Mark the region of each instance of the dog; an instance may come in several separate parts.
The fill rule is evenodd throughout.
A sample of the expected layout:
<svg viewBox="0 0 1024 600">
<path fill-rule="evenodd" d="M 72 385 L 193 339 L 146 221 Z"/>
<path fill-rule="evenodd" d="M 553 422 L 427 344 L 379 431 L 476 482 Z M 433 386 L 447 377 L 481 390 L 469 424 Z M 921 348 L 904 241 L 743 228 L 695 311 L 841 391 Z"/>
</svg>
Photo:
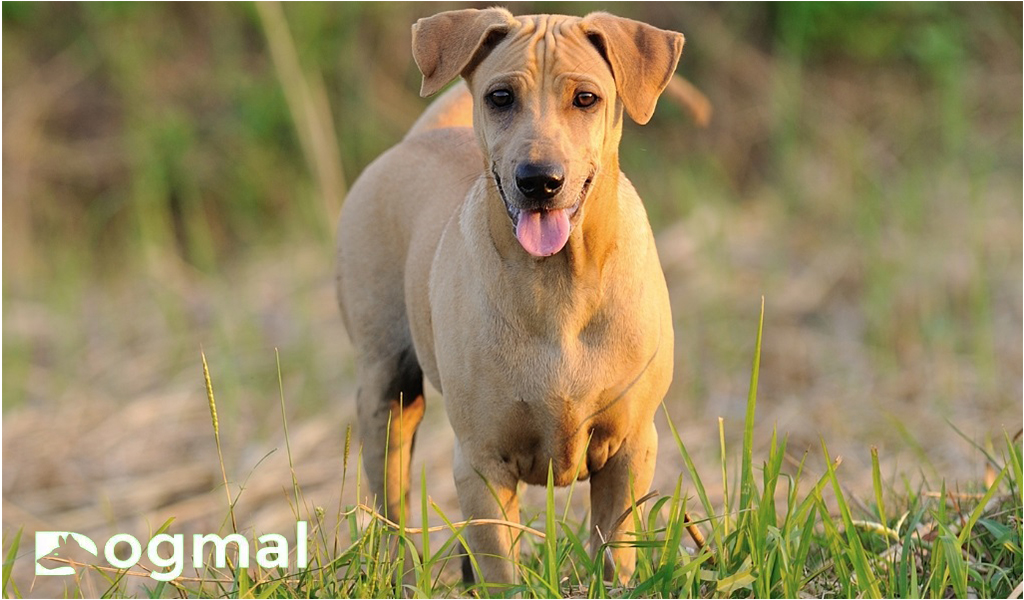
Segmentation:
<svg viewBox="0 0 1024 600">
<path fill-rule="evenodd" d="M 453 467 L 460 508 L 467 519 L 519 520 L 518 483 L 566 485 L 590 478 L 592 554 L 605 553 L 606 572 L 628 582 L 635 568 L 635 548 L 629 545 L 624 516 L 651 485 L 658 443 L 653 417 L 672 380 L 674 335 L 668 293 L 646 212 L 630 181 L 620 171 L 618 156 L 624 113 L 641 125 L 647 123 L 678 62 L 684 41 L 683 35 L 601 12 L 581 18 L 557 15 L 514 16 L 503 8 L 449 11 L 419 20 L 412 29 L 414 59 L 423 76 L 421 96 L 432 96 L 461 75 L 463 80 L 429 106 L 404 139 L 369 165 L 350 189 L 338 225 L 337 293 L 345 326 L 357 353 L 357 408 L 366 476 L 384 511 L 395 520 L 408 496 L 410 462 L 416 430 L 424 414 L 424 377 L 441 393 L 456 440 Z M 490 585 L 516 582 L 517 532 L 503 523 L 468 527 L 465 533 L 480 579 Z"/>
</svg>

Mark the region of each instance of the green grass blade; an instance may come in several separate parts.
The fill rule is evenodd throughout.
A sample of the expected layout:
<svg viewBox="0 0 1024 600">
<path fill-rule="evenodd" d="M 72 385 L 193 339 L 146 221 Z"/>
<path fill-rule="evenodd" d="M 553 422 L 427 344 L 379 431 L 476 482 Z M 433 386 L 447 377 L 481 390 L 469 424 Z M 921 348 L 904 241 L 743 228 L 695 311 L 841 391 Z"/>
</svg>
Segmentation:
<svg viewBox="0 0 1024 600">
<path fill-rule="evenodd" d="M 248 575 L 248 569 L 244 567 L 239 567 L 236 572 L 237 588 L 237 598 L 248 598 L 252 596 L 250 589 L 250 581 Z"/>
<path fill-rule="evenodd" d="M 740 510 L 749 509 L 754 487 L 754 482 L 752 469 L 753 435 L 762 340 L 764 316 L 764 297 L 762 296 L 761 307 L 749 388 L 744 429 L 741 471 Z"/>
<path fill-rule="evenodd" d="M 912 515 L 907 519 L 900 518 L 907 523 L 902 542 L 903 551 L 900 555 L 895 579 L 896 583 L 896 589 L 890 591 L 890 595 L 903 598 L 921 598 L 921 592 L 917 582 L 917 559 L 913 551 L 915 535 L 919 535 L 918 525 L 925 511 L 923 507 L 918 506 Z"/>
<path fill-rule="evenodd" d="M 593 573 L 596 568 L 580 536 L 566 523 L 562 521 L 561 529 L 569 543 L 569 547 L 573 551 L 575 560 L 581 564 L 584 571 L 588 573 Z"/>
<path fill-rule="evenodd" d="M 285 597 L 284 594 L 277 594 L 278 590 L 282 587 L 283 581 L 281 580 L 276 580 L 260 586 L 260 592 L 257 597 L 262 599 L 266 599 L 272 597 Z M 323 589 L 324 587 L 321 583 L 320 588 Z"/>
<path fill-rule="evenodd" d="M 932 597 L 940 597 L 944 595 L 949 575 L 948 567 L 945 555 L 946 546 L 942 544 L 937 544 L 932 548 L 929 577 L 926 584 Z M 945 481 L 943 480 L 934 516 L 936 523 L 947 523 L 946 504 L 945 500 L 947 497 Z"/>
<path fill-rule="evenodd" d="M 166 532 L 169 528 L 171 524 L 175 521 L 175 517 L 170 517 L 150 536 L 151 538 Z"/>
<path fill-rule="evenodd" d="M 938 539 L 938 543 L 942 548 L 950 578 L 950 584 L 953 588 L 955 598 L 968 598 L 968 568 L 962 552 L 962 545 L 945 524 L 939 523 L 938 526 L 941 532 Z"/>
<path fill-rule="evenodd" d="M 758 511 L 758 519 L 760 523 L 773 527 L 777 527 L 777 514 L 775 496 L 785 454 L 785 439 L 780 446 L 777 446 L 777 433 L 773 430 L 768 461 L 764 464 L 763 481 L 763 490 Z"/>
<path fill-rule="evenodd" d="M 566 523 L 569 519 L 569 512 L 572 504 L 572 500 L 580 474 L 586 462 L 586 460 L 593 437 L 593 431 L 588 437 L 587 444 L 578 461 L 575 469 L 572 481 L 569 486 L 564 509 L 562 516 L 562 521 Z"/>
<path fill-rule="evenodd" d="M 430 565 L 432 561 L 430 550 L 430 546 L 428 501 L 425 472 L 425 467 L 421 469 L 421 488 L 422 542 L 421 542 L 423 561 L 422 562 L 419 580 L 420 591 L 427 597 L 432 597 L 433 595 L 430 573 Z"/>
<path fill-rule="evenodd" d="M 878 598 L 882 596 L 877 580 L 869 563 L 858 533 L 854 525 L 851 513 L 845 499 L 826 446 L 822 439 L 822 447 L 828 467 L 828 474 L 833 486 L 836 500 L 845 529 L 847 546 L 850 560 L 857 576 L 858 595 Z"/>
<path fill-rule="evenodd" d="M 479 566 L 475 556 L 469 549 L 469 545 L 464 536 L 464 531 L 469 525 L 465 524 L 460 527 L 456 527 L 436 502 L 431 501 L 431 506 L 452 533 L 451 539 L 442 546 L 441 550 L 439 550 L 439 554 L 445 551 L 448 544 L 454 540 L 458 541 L 466 552 L 475 573 L 480 573 Z M 480 584 L 486 582 L 476 582 Z"/>
<path fill-rule="evenodd" d="M 294 501 L 297 508 L 300 506 L 300 499 L 299 486 L 296 475 L 290 443 L 290 439 L 286 414 L 285 398 L 279 351 L 275 347 L 275 354 L 277 373 L 280 404 L 282 423 L 288 462 L 292 483 L 292 488 Z"/>
<path fill-rule="evenodd" d="M 549 460 L 546 488 L 545 545 L 546 549 L 545 558 L 545 583 L 552 597 L 561 597 L 560 592 L 557 553 L 557 532 L 555 514 L 554 487 L 553 478 L 553 463 Z"/>
<path fill-rule="evenodd" d="M 870 450 L 872 463 L 872 477 L 874 493 L 878 511 L 878 515 L 880 523 L 887 526 L 888 524 L 883 498 L 883 494 L 877 447 L 872 446 Z"/>
<path fill-rule="evenodd" d="M 749 588 L 756 578 L 752 571 L 749 560 L 744 562 L 744 567 L 731 575 L 719 579 L 716 584 L 717 592 L 723 596 L 729 597 L 735 591 L 739 589 Z"/>
<path fill-rule="evenodd" d="M 1021 493 L 1020 485 L 1024 484 L 1024 470 L 1022 466 L 1021 454 L 1019 450 L 1019 446 L 1010 437 L 1008 433 L 1004 432 L 1005 440 L 1010 463 L 1013 467 L 1012 472 L 1014 476 L 1010 482 L 1011 486 L 1011 492 L 1015 494 L 1019 497 Z"/>
<path fill-rule="evenodd" d="M 852 575 L 846 551 L 841 541 L 842 536 L 834 520 L 822 495 L 818 493 L 814 499 L 816 509 L 821 518 L 820 522 L 823 533 L 822 537 L 823 545 L 822 549 L 828 559 L 832 561 L 835 581 L 841 587 L 836 595 L 840 597 L 855 597 L 856 593 L 852 586 Z"/>
<path fill-rule="evenodd" d="M 729 492 L 728 465 L 724 427 L 724 419 L 719 417 L 718 422 L 720 449 L 720 456 L 721 472 L 723 491 L 723 506 L 724 504 L 722 523 L 722 537 L 728 537 L 730 530 L 731 501 Z M 725 552 L 724 546 L 723 548 L 719 542 L 719 547 Z"/>
<path fill-rule="evenodd" d="M 632 473 L 630 473 L 628 486 L 630 502 L 629 514 L 632 522 L 632 540 L 628 542 L 624 540 L 619 543 L 628 543 L 636 548 L 636 568 L 632 576 L 635 581 L 643 581 L 654 576 L 654 570 L 651 558 L 654 546 L 660 546 L 661 542 L 652 541 L 646 532 L 635 493 L 635 483 Z M 608 531 L 609 536 L 613 533 Z M 618 571 L 618 564 L 615 569 Z"/>
<path fill-rule="evenodd" d="M 803 574 L 807 571 L 805 567 L 815 526 L 815 505 L 812 503 L 808 512 L 800 527 L 798 547 L 790 566 L 790 575 L 784 583 L 784 591 L 786 597 L 794 598 L 798 597 L 800 590 L 808 583 L 803 580 Z"/>
<path fill-rule="evenodd" d="M 814 509 L 814 505 L 821 497 L 822 492 L 824 488 L 830 481 L 830 470 L 834 470 L 842 463 L 838 457 L 830 469 L 825 472 L 805 498 L 796 511 L 796 515 L 798 522 L 803 522 L 807 514 Z"/>
<path fill-rule="evenodd" d="M 692 483 L 696 487 L 697 494 L 712 529 L 712 535 L 715 540 L 715 545 L 719 552 L 725 552 L 723 532 L 720 526 L 721 521 L 715 517 L 715 511 L 693 461 L 671 419 L 668 414 L 667 409 L 663 402 L 662 407 L 672 435 L 682 456 Z"/>
<path fill-rule="evenodd" d="M 988 490 L 981 499 L 962 528 L 958 537 L 957 541 L 960 546 L 966 543 L 974 526 L 985 511 L 986 507 L 1000 487 L 1000 485 L 1008 473 L 1009 465 L 1006 465 L 999 473 Z"/>
<path fill-rule="evenodd" d="M 685 501 L 681 495 L 682 476 L 677 479 L 676 486 L 670 499 L 671 503 L 669 509 L 669 520 L 666 527 L 665 545 L 658 564 L 659 569 L 673 565 L 678 561 L 679 550 L 685 528 Z M 652 509 L 652 514 L 657 514 L 658 508 Z"/>
<path fill-rule="evenodd" d="M 7 590 L 14 564 L 16 560 L 17 554 L 20 544 L 23 528 L 19 528 L 12 541 L 9 549 L 5 556 L 2 571 L 2 585 L 0 588 L 4 597 L 9 597 Z"/>
</svg>

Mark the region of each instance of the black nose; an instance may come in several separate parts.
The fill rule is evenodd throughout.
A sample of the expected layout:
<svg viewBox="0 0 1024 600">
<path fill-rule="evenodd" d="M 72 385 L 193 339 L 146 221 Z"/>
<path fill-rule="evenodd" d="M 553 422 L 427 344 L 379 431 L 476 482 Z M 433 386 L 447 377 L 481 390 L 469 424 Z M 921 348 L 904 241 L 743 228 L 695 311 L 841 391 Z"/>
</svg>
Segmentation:
<svg viewBox="0 0 1024 600">
<path fill-rule="evenodd" d="M 524 163 L 517 166 L 515 173 L 517 188 L 528 198 L 536 200 L 544 200 L 552 198 L 559 192 L 564 182 L 564 170 L 560 165 L 540 163 Z"/>
</svg>

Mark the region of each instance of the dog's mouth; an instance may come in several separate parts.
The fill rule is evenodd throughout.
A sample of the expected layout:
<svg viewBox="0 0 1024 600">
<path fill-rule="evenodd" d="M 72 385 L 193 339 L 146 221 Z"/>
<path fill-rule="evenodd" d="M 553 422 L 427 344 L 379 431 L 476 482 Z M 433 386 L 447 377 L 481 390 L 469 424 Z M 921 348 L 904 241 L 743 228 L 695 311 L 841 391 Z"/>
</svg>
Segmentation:
<svg viewBox="0 0 1024 600">
<path fill-rule="evenodd" d="M 571 205 L 558 208 L 522 208 L 513 205 L 507 197 L 496 169 L 492 166 L 491 172 L 507 213 L 512 223 L 514 233 L 521 246 L 531 255 L 541 258 L 551 256 L 561 251 L 579 220 L 580 209 L 587 196 L 596 175 L 596 170 L 592 171 L 584 182 Z"/>
</svg>

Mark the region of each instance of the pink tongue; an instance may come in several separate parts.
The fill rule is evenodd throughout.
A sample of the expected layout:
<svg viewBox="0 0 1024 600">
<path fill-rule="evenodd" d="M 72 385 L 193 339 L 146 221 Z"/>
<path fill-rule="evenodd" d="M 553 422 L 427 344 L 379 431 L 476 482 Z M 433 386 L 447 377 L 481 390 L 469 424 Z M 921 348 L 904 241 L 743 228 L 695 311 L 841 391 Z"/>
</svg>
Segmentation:
<svg viewBox="0 0 1024 600">
<path fill-rule="evenodd" d="M 525 250 L 532 255 L 539 257 L 546 257 L 557 253 L 563 248 L 567 241 L 570 232 L 569 217 L 565 209 L 545 211 L 521 211 L 516 229 L 516 237 Z"/>
</svg>

